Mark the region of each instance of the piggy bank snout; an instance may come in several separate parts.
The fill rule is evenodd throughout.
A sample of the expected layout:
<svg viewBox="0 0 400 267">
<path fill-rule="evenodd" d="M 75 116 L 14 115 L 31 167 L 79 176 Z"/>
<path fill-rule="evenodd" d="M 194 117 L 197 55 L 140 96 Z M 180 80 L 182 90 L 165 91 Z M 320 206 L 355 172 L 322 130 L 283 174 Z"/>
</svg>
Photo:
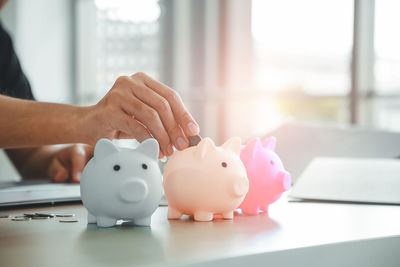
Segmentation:
<svg viewBox="0 0 400 267">
<path fill-rule="evenodd" d="M 148 186 L 143 179 L 133 178 L 129 178 L 124 181 L 119 187 L 117 194 L 120 200 L 127 203 L 135 203 L 139 202 L 143 200 L 147 197 L 148 193 Z"/>
<path fill-rule="evenodd" d="M 291 174 L 286 171 L 279 171 L 278 176 L 278 178 L 282 187 L 283 190 L 286 191 L 291 187 Z"/>
<path fill-rule="evenodd" d="M 249 182 L 247 178 L 245 177 L 241 177 L 237 179 L 236 179 L 233 184 L 233 192 L 234 196 L 239 197 L 246 195 L 249 189 Z"/>
</svg>

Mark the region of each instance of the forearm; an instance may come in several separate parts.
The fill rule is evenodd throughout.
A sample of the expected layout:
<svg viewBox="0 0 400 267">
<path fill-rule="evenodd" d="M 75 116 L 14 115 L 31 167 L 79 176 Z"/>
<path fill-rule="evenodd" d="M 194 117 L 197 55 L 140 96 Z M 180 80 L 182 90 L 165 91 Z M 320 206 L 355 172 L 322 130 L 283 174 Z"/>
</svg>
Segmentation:
<svg viewBox="0 0 400 267">
<path fill-rule="evenodd" d="M 86 143 L 84 131 L 83 120 L 87 108 L 61 104 L 45 103 L 18 99 L 4 96 L 0 96 L 0 148 L 17 148 L 65 143 Z"/>
<path fill-rule="evenodd" d="M 49 178 L 48 167 L 51 161 L 54 154 L 58 148 L 55 146 L 44 146 L 35 148 L 11 149 L 6 149 L 6 153 L 23 178 Z"/>
</svg>

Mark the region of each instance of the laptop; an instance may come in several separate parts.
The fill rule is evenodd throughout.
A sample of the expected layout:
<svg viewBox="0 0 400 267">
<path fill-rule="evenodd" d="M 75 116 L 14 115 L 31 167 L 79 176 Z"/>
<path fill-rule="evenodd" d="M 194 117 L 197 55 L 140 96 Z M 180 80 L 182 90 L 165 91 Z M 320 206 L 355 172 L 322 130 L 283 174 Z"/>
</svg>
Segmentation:
<svg viewBox="0 0 400 267">
<path fill-rule="evenodd" d="M 378 204 L 400 204 L 400 159 L 368 158 L 317 157 L 307 167 L 294 185 L 290 192 L 289 197 L 304 200 L 319 200 L 341 202 L 373 203 Z"/>
<path fill-rule="evenodd" d="M 276 136 L 277 140 L 276 152 L 280 157 L 285 167 L 291 174 L 294 183 L 311 161 L 316 157 L 340 157 L 363 158 L 400 158 L 400 133 L 361 127 L 356 127 L 340 125 L 301 123 L 287 123 L 270 132 L 267 136 Z"/>
<path fill-rule="evenodd" d="M 5 206 L 9 206 L 33 204 L 50 203 L 52 204 L 62 202 L 76 202 L 81 200 L 80 193 L 80 188 L 79 184 L 58 184 L 43 180 L 37 180 L 31 181 L 10 182 L 4 182 L 0 183 L 0 207 Z"/>
<path fill-rule="evenodd" d="M 78 201 L 80 201 L 80 188 L 79 184 L 60 184 L 52 183 L 48 180 L 23 180 L 16 169 L 2 149 L 0 149 L 0 207 L 8 206 L 32 204 L 51 203 Z"/>
</svg>

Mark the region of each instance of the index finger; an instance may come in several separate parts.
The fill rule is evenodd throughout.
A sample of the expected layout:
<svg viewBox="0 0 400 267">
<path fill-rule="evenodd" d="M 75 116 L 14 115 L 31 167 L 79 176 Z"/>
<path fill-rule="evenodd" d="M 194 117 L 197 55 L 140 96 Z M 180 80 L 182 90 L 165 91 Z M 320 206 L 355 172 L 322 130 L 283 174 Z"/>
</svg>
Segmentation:
<svg viewBox="0 0 400 267">
<path fill-rule="evenodd" d="M 171 108 L 174 115 L 175 119 L 180 126 L 184 132 L 186 136 L 191 136 L 198 135 L 200 130 L 198 125 L 194 119 L 191 115 L 187 110 L 183 103 L 181 98 L 177 92 L 165 85 L 159 82 L 144 74 L 143 73 L 144 84 L 156 92 L 167 100 Z"/>
</svg>

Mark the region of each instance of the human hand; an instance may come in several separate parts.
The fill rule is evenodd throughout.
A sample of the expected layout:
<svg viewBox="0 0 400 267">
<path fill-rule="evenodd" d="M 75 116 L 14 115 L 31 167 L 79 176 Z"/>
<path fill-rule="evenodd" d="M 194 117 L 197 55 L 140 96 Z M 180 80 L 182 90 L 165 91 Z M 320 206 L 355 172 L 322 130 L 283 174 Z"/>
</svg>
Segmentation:
<svg viewBox="0 0 400 267">
<path fill-rule="evenodd" d="M 85 166 L 88 161 L 93 155 L 93 147 L 87 145 L 79 144 L 74 144 L 61 149 L 57 150 L 53 153 L 52 158 L 48 167 L 48 175 L 54 182 L 59 183 L 69 182 L 79 183 L 80 181 L 82 172 Z"/>
<path fill-rule="evenodd" d="M 86 119 L 82 126 L 86 130 L 86 139 L 88 143 L 93 145 L 99 138 L 135 138 L 140 142 L 148 138 L 155 137 L 159 143 L 160 147 L 160 157 L 173 155 L 173 145 L 179 150 L 185 149 L 188 145 L 188 141 L 187 136 L 193 136 L 199 134 L 199 128 L 197 124 L 185 107 L 180 97 L 174 90 L 142 73 L 137 73 L 129 77 L 124 75 L 118 78 L 111 89 L 103 99 L 97 104 L 89 108 L 85 112 Z"/>
</svg>

